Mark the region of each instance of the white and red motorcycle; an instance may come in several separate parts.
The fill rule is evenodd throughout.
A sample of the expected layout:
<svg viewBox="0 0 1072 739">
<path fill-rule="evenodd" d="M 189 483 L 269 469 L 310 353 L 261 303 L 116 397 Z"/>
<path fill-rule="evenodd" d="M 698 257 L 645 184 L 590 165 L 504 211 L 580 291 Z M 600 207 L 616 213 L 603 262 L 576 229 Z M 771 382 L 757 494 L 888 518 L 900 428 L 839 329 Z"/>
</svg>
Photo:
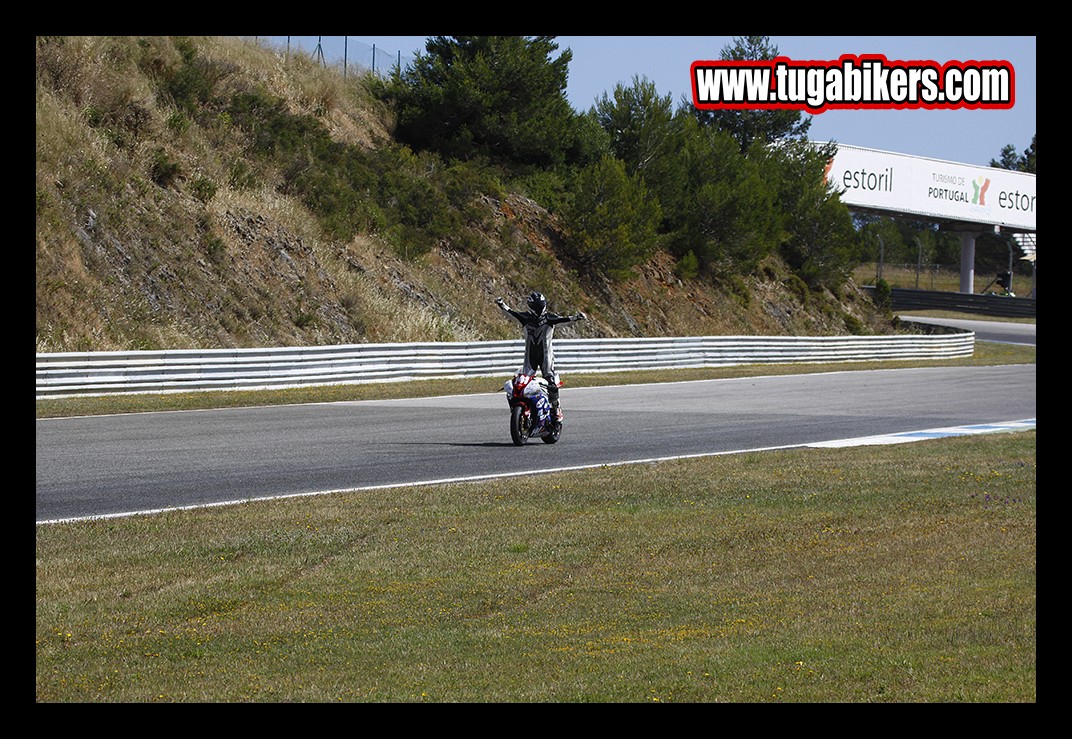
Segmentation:
<svg viewBox="0 0 1072 739">
<path fill-rule="evenodd" d="M 511 411 L 510 432 L 513 443 L 519 446 L 525 444 L 529 438 L 538 437 L 545 443 L 552 444 L 559 440 L 562 427 L 561 422 L 554 419 L 547 388 L 547 381 L 541 377 L 519 373 L 505 383 L 504 388 Z"/>
</svg>

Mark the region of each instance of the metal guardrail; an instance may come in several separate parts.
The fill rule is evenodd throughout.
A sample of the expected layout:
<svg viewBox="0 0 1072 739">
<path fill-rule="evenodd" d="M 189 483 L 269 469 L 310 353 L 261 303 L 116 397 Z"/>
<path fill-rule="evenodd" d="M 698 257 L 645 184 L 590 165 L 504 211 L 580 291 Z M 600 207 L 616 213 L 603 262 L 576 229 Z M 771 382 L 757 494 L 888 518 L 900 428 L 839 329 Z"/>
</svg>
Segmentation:
<svg viewBox="0 0 1072 739">
<path fill-rule="evenodd" d="M 366 344 L 287 348 L 56 353 L 36 354 L 36 398 L 94 395 L 278 388 L 439 378 L 511 375 L 519 366 L 524 354 L 522 340 L 509 341 Z M 558 339 L 554 347 L 560 372 L 608 372 L 641 369 L 706 367 L 772 363 L 850 362 L 884 359 L 939 359 L 967 357 L 974 353 L 974 332 L 925 335 L 801 337 L 762 337 L 728 336 L 610 339 Z"/>
<path fill-rule="evenodd" d="M 943 310 L 1004 317 L 1036 317 L 1036 300 L 1032 298 L 1011 297 L 900 288 L 891 288 L 892 311 L 925 310 Z M 863 289 L 874 297 L 874 287 L 868 286 Z"/>
</svg>

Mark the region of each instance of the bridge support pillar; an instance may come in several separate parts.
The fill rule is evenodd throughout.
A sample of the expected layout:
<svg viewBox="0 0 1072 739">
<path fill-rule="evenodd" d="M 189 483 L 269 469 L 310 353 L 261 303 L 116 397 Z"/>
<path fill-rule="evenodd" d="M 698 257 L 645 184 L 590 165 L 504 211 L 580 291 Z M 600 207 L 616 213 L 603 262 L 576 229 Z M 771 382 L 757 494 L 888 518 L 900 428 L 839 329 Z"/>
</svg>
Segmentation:
<svg viewBox="0 0 1072 739">
<path fill-rule="evenodd" d="M 974 293 L 974 269 L 975 241 L 977 234 L 974 232 L 961 232 L 960 279 L 960 287 L 959 292 L 969 294 Z"/>
</svg>

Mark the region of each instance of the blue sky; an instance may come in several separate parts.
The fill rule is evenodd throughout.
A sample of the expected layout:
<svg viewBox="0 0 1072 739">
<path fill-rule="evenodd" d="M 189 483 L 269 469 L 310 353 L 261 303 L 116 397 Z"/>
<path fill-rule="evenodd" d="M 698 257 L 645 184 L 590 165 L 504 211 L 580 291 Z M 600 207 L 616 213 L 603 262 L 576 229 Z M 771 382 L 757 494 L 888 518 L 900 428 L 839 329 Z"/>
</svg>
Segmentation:
<svg viewBox="0 0 1072 739">
<path fill-rule="evenodd" d="M 830 61 L 846 54 L 883 54 L 890 60 L 935 62 L 997 60 L 1010 62 L 1015 72 L 1015 104 L 1011 110 L 829 110 L 812 117 L 809 138 L 982 166 L 999 157 L 1002 148 L 1009 143 L 1022 153 L 1036 132 L 1036 36 L 770 36 L 770 40 L 783 56 L 802 61 Z M 670 95 L 675 107 L 684 96 L 691 100 L 690 66 L 694 60 L 719 60 L 722 49 L 733 42 L 733 36 L 557 36 L 560 51 L 569 48 L 572 53 L 566 96 L 578 111 L 591 107 L 604 93 L 611 94 L 617 84 L 631 85 L 635 76 L 648 78 L 661 96 Z M 377 59 L 402 57 L 403 63 L 424 47 L 425 36 L 286 36 L 269 38 L 276 44 L 314 53 L 319 44 L 327 62 L 341 62 L 345 51 L 348 62 L 371 64 L 373 46 L 377 51 Z"/>
</svg>

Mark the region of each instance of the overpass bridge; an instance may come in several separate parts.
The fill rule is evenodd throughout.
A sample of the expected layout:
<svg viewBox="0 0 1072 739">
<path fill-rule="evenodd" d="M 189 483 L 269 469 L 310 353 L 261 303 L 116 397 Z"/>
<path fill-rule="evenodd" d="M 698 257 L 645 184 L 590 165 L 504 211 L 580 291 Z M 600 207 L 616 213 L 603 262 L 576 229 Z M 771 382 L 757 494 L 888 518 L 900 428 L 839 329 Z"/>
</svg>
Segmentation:
<svg viewBox="0 0 1072 739">
<path fill-rule="evenodd" d="M 975 239 L 983 233 L 1008 233 L 1016 240 L 1027 259 L 1034 265 L 1036 222 L 1036 175 L 997 168 L 971 165 L 847 145 L 837 144 L 837 152 L 827 165 L 825 178 L 828 185 L 841 193 L 842 202 L 855 211 L 894 217 L 904 217 L 935 222 L 941 229 L 958 233 L 961 239 L 960 274 L 960 293 L 974 293 Z"/>
</svg>

